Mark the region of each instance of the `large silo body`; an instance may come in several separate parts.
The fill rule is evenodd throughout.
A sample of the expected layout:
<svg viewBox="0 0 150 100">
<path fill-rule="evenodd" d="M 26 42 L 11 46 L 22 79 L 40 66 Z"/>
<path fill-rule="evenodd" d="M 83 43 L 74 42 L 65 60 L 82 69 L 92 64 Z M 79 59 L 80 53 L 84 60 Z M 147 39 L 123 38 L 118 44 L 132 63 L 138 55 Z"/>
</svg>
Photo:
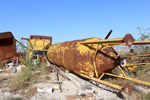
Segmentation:
<svg viewBox="0 0 150 100">
<path fill-rule="evenodd" d="M 94 60 L 95 60 L 96 65 L 96 69 L 98 73 L 98 75 L 102 74 L 102 72 L 108 72 L 110 71 L 119 64 L 118 59 L 117 61 L 118 57 L 117 54 L 112 47 L 108 47 L 108 45 L 103 45 L 104 46 L 102 49 L 99 49 L 94 59 L 95 52 L 96 52 L 97 44 L 90 44 L 86 45 L 80 44 L 80 42 L 96 40 L 102 40 L 98 38 L 87 38 L 89 39 L 77 40 L 71 41 L 55 44 L 50 47 L 48 51 L 48 57 L 49 61 L 56 65 L 63 67 L 70 71 L 74 73 L 79 74 L 80 71 L 84 72 L 88 74 L 93 73 L 93 74 L 95 73 L 94 68 Z M 101 48 L 102 45 L 100 45 L 99 44 L 99 48 Z"/>
</svg>

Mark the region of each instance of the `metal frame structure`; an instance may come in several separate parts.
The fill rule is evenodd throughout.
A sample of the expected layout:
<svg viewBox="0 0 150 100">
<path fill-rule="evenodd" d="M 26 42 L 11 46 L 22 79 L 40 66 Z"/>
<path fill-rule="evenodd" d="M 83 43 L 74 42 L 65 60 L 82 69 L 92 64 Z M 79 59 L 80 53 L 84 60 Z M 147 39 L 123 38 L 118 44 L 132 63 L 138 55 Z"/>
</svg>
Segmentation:
<svg viewBox="0 0 150 100">
<path fill-rule="evenodd" d="M 130 71 L 127 67 L 127 66 L 131 68 L 134 66 L 143 65 L 145 65 L 146 66 L 145 71 L 149 71 L 150 69 L 148 69 L 148 65 L 150 65 L 150 62 L 148 61 L 144 62 L 140 61 L 142 62 L 132 63 L 127 63 L 125 67 Z M 144 54 L 142 55 L 134 55 L 123 57 L 121 57 L 126 59 L 127 58 L 137 57 L 141 57 L 145 58 L 145 57 L 149 56 L 150 59 L 150 54 Z"/>
<path fill-rule="evenodd" d="M 89 76 L 82 72 L 79 73 L 81 76 L 91 80 L 94 80 L 95 81 L 103 84 L 111 87 L 117 89 L 122 90 L 123 88 L 123 86 L 120 86 L 106 81 L 102 80 L 102 77 L 104 77 L 104 75 L 107 75 L 115 77 L 124 79 L 132 81 L 143 84 L 149 86 L 150 86 L 150 83 L 148 82 L 143 81 L 129 77 L 126 76 L 126 75 L 120 66 L 118 66 L 118 67 L 122 73 L 124 75 L 118 75 L 110 73 L 102 73 L 102 75 L 98 78 L 93 77 L 89 77 Z"/>
<path fill-rule="evenodd" d="M 119 56 L 127 46 L 130 47 L 132 46 L 130 45 L 143 45 L 150 44 L 150 41 L 135 41 L 133 37 L 130 37 L 130 34 L 127 34 L 124 38 L 114 39 L 107 39 L 98 41 L 94 41 L 82 42 L 79 44 L 97 44 L 97 49 L 95 51 L 94 58 L 93 56 L 93 61 L 95 73 L 95 75 L 92 75 L 92 77 L 87 73 L 83 71 L 77 72 L 75 73 L 77 73 L 81 76 L 91 80 L 95 81 L 99 83 L 101 83 L 108 86 L 112 87 L 116 89 L 122 90 L 123 88 L 124 87 L 108 82 L 101 79 L 106 75 L 112 76 L 115 77 L 124 79 L 129 80 L 142 84 L 150 86 L 150 82 L 147 82 L 132 78 L 127 76 L 124 72 L 120 66 L 117 66 L 120 70 L 122 74 L 123 75 L 120 75 L 109 73 L 102 72 L 100 76 L 98 77 L 97 71 L 96 68 L 95 60 L 94 60 L 96 56 L 98 50 L 102 49 L 103 46 L 100 47 L 102 48 L 99 48 L 99 45 L 108 45 L 108 47 L 112 47 L 116 46 L 125 45 L 123 49 L 119 52 L 117 56 Z M 94 76 L 96 77 L 93 77 Z"/>
<path fill-rule="evenodd" d="M 88 74 L 82 71 L 79 72 L 79 73 L 81 76 L 91 80 L 93 80 L 100 83 L 104 84 L 113 88 L 121 90 L 123 89 L 123 87 L 109 82 L 103 80 L 101 79 L 105 76 L 103 75 L 107 75 L 115 77 L 124 79 L 136 82 L 142 84 L 149 86 L 150 86 L 150 83 L 148 82 L 143 81 L 129 77 L 126 75 L 120 66 L 117 66 L 120 70 L 122 74 L 123 75 L 119 75 L 110 73 L 105 73 L 103 72 L 100 77 L 97 76 L 97 72 L 95 66 L 94 68 L 96 73 L 96 77 L 92 77 L 88 75 L 86 75 Z M 124 46 L 124 48 L 119 52 L 118 57 L 121 53 L 122 51 L 123 53 L 123 49 L 124 50 L 126 46 Z M 96 51 L 97 53 L 97 50 Z M 95 58 L 95 55 L 94 56 Z"/>
<path fill-rule="evenodd" d="M 149 71 L 150 69 L 148 69 L 148 65 L 150 65 L 150 62 L 146 63 L 128 63 L 127 66 L 132 67 L 132 66 L 141 65 L 145 65 L 146 66 L 145 71 Z"/>
</svg>

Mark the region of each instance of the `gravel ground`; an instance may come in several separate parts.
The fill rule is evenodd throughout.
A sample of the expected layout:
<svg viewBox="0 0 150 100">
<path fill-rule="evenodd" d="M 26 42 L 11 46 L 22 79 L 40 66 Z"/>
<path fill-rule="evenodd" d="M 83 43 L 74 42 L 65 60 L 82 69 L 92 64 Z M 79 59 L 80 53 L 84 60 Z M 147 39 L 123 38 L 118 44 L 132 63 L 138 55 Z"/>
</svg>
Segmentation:
<svg viewBox="0 0 150 100">
<path fill-rule="evenodd" d="M 6 73 L 0 73 L 0 76 L 5 78 L 7 79 L 1 82 L 0 83 L 0 96 L 1 100 L 15 100 L 13 99 L 7 99 L 10 98 L 18 98 L 20 97 L 26 100 L 67 100 L 66 97 L 66 96 L 71 95 L 75 96 L 83 94 L 86 95 L 89 93 L 92 93 L 93 95 L 94 96 L 86 99 L 83 99 L 84 97 L 81 99 L 71 99 L 74 100 L 123 100 L 118 97 L 115 91 L 110 88 L 100 84 L 99 83 L 99 87 L 95 86 L 97 85 L 94 85 L 88 81 L 77 76 L 71 73 L 64 73 L 64 72 L 62 73 L 71 79 L 71 81 L 67 80 L 62 81 L 61 87 L 62 89 L 62 93 L 59 88 L 59 84 L 55 82 L 57 81 L 56 76 L 56 74 L 55 73 L 51 73 L 47 75 L 51 79 L 44 81 L 40 78 L 39 78 L 38 82 L 31 86 L 26 89 L 22 90 L 19 91 L 15 93 L 10 91 L 11 89 L 10 90 L 7 86 L 10 80 L 8 79 L 11 77 L 16 74 Z M 51 93 L 45 92 L 38 92 L 35 90 L 39 89 L 51 89 L 51 88 L 53 89 Z M 34 90 L 33 87 L 36 87 L 34 92 Z M 1 87 L 4 86 L 6 87 Z M 28 91 L 30 90 L 31 92 Z M 19 100 L 21 100 L 20 98 Z"/>
</svg>

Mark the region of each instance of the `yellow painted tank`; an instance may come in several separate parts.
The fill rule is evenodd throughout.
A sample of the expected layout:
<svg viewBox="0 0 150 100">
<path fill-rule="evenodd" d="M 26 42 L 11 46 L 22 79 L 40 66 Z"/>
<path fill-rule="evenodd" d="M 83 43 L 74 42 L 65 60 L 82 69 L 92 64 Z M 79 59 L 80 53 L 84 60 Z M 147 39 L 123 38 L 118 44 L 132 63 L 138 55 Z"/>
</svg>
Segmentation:
<svg viewBox="0 0 150 100">
<path fill-rule="evenodd" d="M 58 66 L 63 67 L 72 72 L 78 74 L 80 74 L 80 72 L 83 72 L 87 74 L 87 75 L 91 75 L 91 74 L 95 75 L 94 63 L 95 61 L 96 70 L 99 77 L 102 73 L 103 72 L 108 72 L 112 70 L 114 68 L 119 64 L 119 58 L 117 55 L 117 54 L 112 47 L 108 47 L 108 45 L 103 45 L 103 47 L 102 49 L 98 50 L 96 55 L 94 59 L 94 56 L 96 51 L 97 45 L 98 44 L 90 44 L 84 45 L 79 43 L 82 42 L 94 40 L 102 40 L 98 38 L 89 38 L 87 39 L 77 40 L 71 41 L 55 44 L 50 47 L 48 51 L 48 57 L 49 61 Z M 99 45 L 99 49 L 102 46 L 102 45 Z"/>
<path fill-rule="evenodd" d="M 52 44 L 52 37 L 48 36 L 43 36 L 35 35 L 31 35 L 28 43 L 28 48 L 29 52 L 28 53 L 30 58 L 32 55 L 40 54 L 38 55 L 46 55 L 48 49 Z"/>
</svg>

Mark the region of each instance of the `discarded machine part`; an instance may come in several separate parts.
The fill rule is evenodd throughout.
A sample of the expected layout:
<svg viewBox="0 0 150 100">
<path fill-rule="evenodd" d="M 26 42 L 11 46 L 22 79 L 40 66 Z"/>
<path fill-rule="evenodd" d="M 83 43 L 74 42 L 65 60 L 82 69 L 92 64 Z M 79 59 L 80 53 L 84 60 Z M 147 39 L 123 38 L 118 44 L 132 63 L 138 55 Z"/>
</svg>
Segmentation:
<svg viewBox="0 0 150 100">
<path fill-rule="evenodd" d="M 16 56 L 16 41 L 12 33 L 10 32 L 2 32 L 4 33 L 0 33 L 0 61 L 2 61 L 6 63 L 10 61 L 11 61 L 12 58 L 15 54 Z"/>
<path fill-rule="evenodd" d="M 125 67 L 127 63 L 126 59 L 121 59 L 120 64 L 121 67 Z"/>
<path fill-rule="evenodd" d="M 150 54 L 144 54 L 140 55 L 133 55 L 122 57 L 120 58 L 125 59 L 126 59 L 128 63 L 134 62 L 137 63 L 143 63 L 150 62 Z"/>
<path fill-rule="evenodd" d="M 134 53 L 134 50 L 132 49 L 130 49 L 130 53 Z"/>
<path fill-rule="evenodd" d="M 141 44 L 150 44 L 150 41 L 145 41 L 147 42 L 141 41 L 143 42 L 135 41 L 131 34 L 126 34 L 124 38 L 110 39 L 100 40 L 102 39 L 96 38 L 92 38 L 80 40 L 76 40 L 62 43 L 55 44 L 50 47 L 48 51 L 48 57 L 49 61 L 56 65 L 63 67 L 72 72 L 88 79 L 93 80 L 100 83 L 104 84 L 117 89 L 123 89 L 123 87 L 115 84 L 110 83 L 106 81 L 101 80 L 104 75 L 107 75 L 121 78 L 133 81 L 150 86 L 150 83 L 139 80 L 133 78 L 127 77 L 125 73 L 123 71 L 120 66 L 120 58 L 119 56 L 126 46 L 131 47 L 132 44 L 136 44 L 134 45 Z M 109 72 L 117 66 L 118 66 L 123 75 L 119 75 L 108 73 Z M 125 45 L 125 47 L 117 54 L 113 48 L 111 47 L 115 46 L 119 46 L 120 45 Z"/>
<path fill-rule="evenodd" d="M 128 95 L 132 95 L 131 94 L 133 90 L 133 87 L 127 83 L 126 83 L 123 89 L 122 88 L 122 92 Z"/>
<path fill-rule="evenodd" d="M 145 67 L 145 71 L 146 71 L 150 70 L 149 68 L 148 70 L 148 65 L 150 65 L 150 54 L 145 54 L 141 55 L 134 55 L 123 57 L 121 57 L 122 61 L 123 59 L 126 60 L 126 64 L 123 66 L 126 67 L 129 72 L 136 71 L 136 69 L 137 69 L 139 65 L 145 65 L 144 69 Z"/>
<path fill-rule="evenodd" d="M 65 98 L 68 100 L 91 100 L 94 96 L 94 94 L 92 93 L 79 93 L 81 94 L 73 95 L 65 95 Z"/>
<path fill-rule="evenodd" d="M 35 55 L 39 55 L 46 56 L 47 54 L 47 50 L 52 44 L 52 37 L 46 36 L 32 35 L 31 34 L 30 39 L 23 38 L 21 39 L 25 39 L 29 41 L 28 44 L 29 57 L 31 57 L 31 55 L 34 56 Z"/>
<path fill-rule="evenodd" d="M 110 31 L 105 38 L 106 39 L 108 39 L 112 32 L 112 30 L 110 30 Z"/>
</svg>

